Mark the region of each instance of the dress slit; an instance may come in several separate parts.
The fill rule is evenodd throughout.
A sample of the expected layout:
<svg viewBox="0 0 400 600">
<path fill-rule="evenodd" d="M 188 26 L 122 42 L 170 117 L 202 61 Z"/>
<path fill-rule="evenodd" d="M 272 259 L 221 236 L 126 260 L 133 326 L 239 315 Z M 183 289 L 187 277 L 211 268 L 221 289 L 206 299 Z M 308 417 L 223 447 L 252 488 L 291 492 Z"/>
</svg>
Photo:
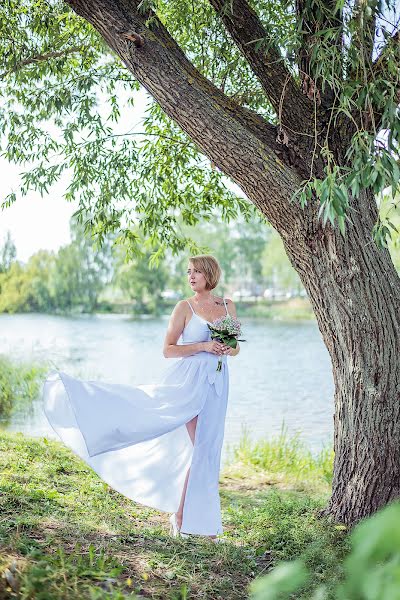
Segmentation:
<svg viewBox="0 0 400 600">
<path fill-rule="evenodd" d="M 181 532 L 190 534 L 215 535 L 223 533 L 219 493 L 219 473 L 229 387 L 227 356 L 221 356 L 222 369 L 217 371 L 218 356 L 204 350 L 192 355 L 182 357 L 171 364 L 157 383 L 134 385 L 110 383 L 106 381 L 83 380 L 61 371 L 55 370 L 49 373 L 43 388 L 43 407 L 50 424 L 60 439 L 113 489 L 140 504 L 166 512 L 176 512 L 180 504 L 188 471 Z M 208 324 L 192 310 L 193 314 L 182 333 L 182 344 L 211 341 Z M 197 416 L 197 421 L 193 442 L 186 424 Z"/>
<path fill-rule="evenodd" d="M 197 452 L 197 441 L 199 429 L 199 422 L 201 418 L 202 410 L 197 416 L 196 428 L 195 433 L 193 445 L 193 450 L 191 460 L 189 467 L 189 474 L 186 487 L 185 498 L 183 506 L 182 522 L 181 529 L 181 533 L 197 533 L 192 531 L 185 531 L 184 526 L 185 520 L 185 513 L 187 514 L 188 510 L 186 508 L 188 503 L 190 503 L 190 496 L 192 492 L 193 480 L 196 475 L 196 471 L 193 467 L 194 458 L 196 458 Z"/>
<path fill-rule="evenodd" d="M 197 426 L 198 422 L 198 418 L 200 413 L 199 413 L 193 417 L 185 424 L 190 440 L 194 448 L 196 438 Z M 189 431 L 187 427 L 188 423 L 190 423 L 196 416 L 197 418 L 196 425 L 194 433 L 194 441 L 191 439 Z"/>
<path fill-rule="evenodd" d="M 185 497 L 183 507 L 183 511 L 185 510 L 185 506 L 187 497 L 187 492 L 189 484 L 190 475 L 192 470 L 193 456 L 194 450 L 196 443 L 196 438 L 198 429 L 198 425 L 199 417 L 200 413 L 199 413 L 193 417 L 189 422 L 193 420 L 196 416 L 197 417 L 196 426 L 194 433 L 194 440 L 193 442 L 191 438 L 188 430 L 187 429 L 189 436 L 190 440 L 193 446 L 193 449 L 191 461 L 189 466 L 188 467 L 187 472 L 189 473 L 188 478 L 186 484 Z M 184 486 L 183 486 L 180 497 L 182 498 L 183 490 Z M 185 424 L 186 426 L 186 430 L 187 428 L 187 424 Z M 183 519 L 182 522 L 183 524 Z"/>
</svg>

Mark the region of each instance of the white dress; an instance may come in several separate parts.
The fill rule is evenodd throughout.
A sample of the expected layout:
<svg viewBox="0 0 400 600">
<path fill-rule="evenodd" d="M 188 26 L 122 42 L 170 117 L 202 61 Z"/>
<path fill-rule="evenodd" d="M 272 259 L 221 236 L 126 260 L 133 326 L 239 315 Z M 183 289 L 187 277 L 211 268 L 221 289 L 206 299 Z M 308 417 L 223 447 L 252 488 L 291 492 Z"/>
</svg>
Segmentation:
<svg viewBox="0 0 400 600">
<path fill-rule="evenodd" d="M 167 512 L 177 512 L 180 503 L 187 471 L 190 467 L 183 512 L 181 532 L 205 535 L 215 535 L 223 532 L 220 507 L 219 476 L 229 385 L 227 355 L 218 356 L 207 352 L 201 352 L 180 358 L 165 371 L 160 383 L 134 386 L 81 380 L 59 371 L 50 371 L 43 389 L 43 408 L 49 422 L 62 441 L 80 457 L 110 486 L 125 496 L 139 503 Z M 188 301 L 193 314 L 182 333 L 182 343 L 187 344 L 211 340 L 208 322 L 196 314 Z M 185 424 L 198 414 L 194 445 Z M 219 357 L 222 361 L 222 371 L 216 371 Z"/>
</svg>

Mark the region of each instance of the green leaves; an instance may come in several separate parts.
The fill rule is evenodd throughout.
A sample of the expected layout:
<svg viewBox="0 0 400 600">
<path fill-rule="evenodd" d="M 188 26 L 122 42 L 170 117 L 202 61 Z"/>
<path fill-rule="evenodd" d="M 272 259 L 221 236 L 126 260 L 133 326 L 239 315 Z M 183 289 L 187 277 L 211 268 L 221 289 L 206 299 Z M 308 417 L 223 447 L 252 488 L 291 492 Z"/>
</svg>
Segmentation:
<svg viewBox="0 0 400 600">
<path fill-rule="evenodd" d="M 352 142 L 345 154 L 347 163 L 343 165 L 335 164 L 329 151 L 325 149 L 328 161 L 325 171 L 326 175 L 325 179 L 312 178 L 303 182 L 301 186 L 292 197 L 292 201 L 298 198 L 302 209 L 310 201 L 319 199 L 320 203 L 318 218 L 322 218 L 323 226 L 328 220 L 334 227 L 336 220 L 343 237 L 346 231 L 346 220 L 350 220 L 348 213 L 350 206 L 350 198 L 357 199 L 363 191 L 370 189 L 377 195 L 385 189 L 391 189 L 393 199 L 400 188 L 400 156 L 389 149 L 389 145 L 382 142 L 376 142 L 372 134 L 365 131 L 360 131 L 353 136 Z M 378 247 L 387 247 L 386 240 L 387 236 L 391 237 L 393 231 L 398 231 L 394 225 L 378 220 L 372 231 L 372 236 Z M 395 137 L 392 131 L 392 145 Z"/>
<path fill-rule="evenodd" d="M 313 594 L 306 596 L 312 600 L 326 600 L 330 598 L 338 600 L 397 600 L 400 583 L 400 502 L 393 502 L 368 519 L 361 521 L 351 534 L 352 549 L 344 564 L 344 580 L 328 591 L 324 585 L 314 585 Z M 303 559 L 290 562 L 282 562 L 275 567 L 270 574 L 255 580 L 251 585 L 251 600 L 280 600 L 292 598 L 294 593 L 298 596 L 302 588 L 310 576 Z"/>
<path fill-rule="evenodd" d="M 372 232 L 372 236 L 378 248 L 388 248 L 388 238 L 392 240 L 392 232 L 400 233 L 400 230 L 390 221 L 387 220 L 383 222 L 379 220 L 374 226 Z"/>
<path fill-rule="evenodd" d="M 137 124 L 134 109 L 140 86 L 90 25 L 60 1 L 28 0 L 23 3 L 7 0 L 0 7 L 1 58 L 2 62 L 0 121 L 2 136 L 2 157 L 24 168 L 19 194 L 28 194 L 32 189 L 46 195 L 58 181 L 66 180 L 65 199 L 80 201 L 77 213 L 101 242 L 108 233 L 116 234 L 119 241 L 128 244 L 133 255 L 142 251 L 142 241 L 129 231 L 138 223 L 145 236 L 176 252 L 197 246 L 180 228 L 178 218 L 191 227 L 220 218 L 226 222 L 242 215 L 248 220 L 258 213 L 250 202 L 230 190 L 222 173 L 203 155 L 186 135 L 154 102 L 150 103 L 143 123 Z M 312 11 L 315 29 L 308 56 L 317 91 L 331 89 L 334 99 L 325 139 L 319 151 L 326 159 L 325 181 L 310 178 L 298 192 L 301 206 L 319 197 L 321 222 L 338 226 L 344 236 L 350 195 L 355 198 L 367 187 L 377 194 L 390 185 L 394 194 L 400 178 L 398 149 L 400 133 L 397 92 L 399 82 L 398 55 L 395 47 L 388 49 L 383 69 L 371 75 L 371 65 L 357 49 L 366 47 L 365 17 L 362 23 L 352 20 L 334 21 L 345 5 L 339 0 L 334 8 L 316 2 L 306 3 L 306 12 Z M 152 8 L 198 70 L 228 95 L 275 123 L 276 118 L 259 82 L 225 29 L 219 15 L 206 0 L 194 4 L 191 0 L 174 3 L 164 0 L 142 0 L 140 8 L 142 15 Z M 268 37 L 252 40 L 259 53 L 271 44 L 284 49 L 283 60 L 299 80 L 298 51 L 306 26 L 306 16 L 287 11 L 288 3 L 264 0 L 252 6 L 262 21 L 268 24 Z M 342 165 L 333 160 L 334 129 L 342 126 L 346 119 L 357 127 Z M 0 201 L 3 208 L 10 206 L 19 195 L 14 191 Z M 376 143 L 379 127 L 384 131 L 381 143 Z M 360 27 L 364 33 L 359 45 L 355 45 Z M 155 265 L 162 254 L 155 254 L 151 261 Z M 345 45 L 335 44 L 343 33 Z"/>
<path fill-rule="evenodd" d="M 47 365 L 41 364 L 15 363 L 4 355 L 0 355 L 0 415 L 2 419 L 9 419 L 13 412 L 29 406 L 38 396 L 41 386 L 41 380 L 47 370 Z"/>
<path fill-rule="evenodd" d="M 290 562 L 282 562 L 268 575 L 262 578 L 257 579 L 250 585 L 251 593 L 251 600 L 282 600 L 292 598 L 292 593 L 296 591 L 308 581 L 309 575 L 303 562 L 299 560 Z"/>
<path fill-rule="evenodd" d="M 371 188 L 376 194 L 388 187 L 391 187 L 393 196 L 399 188 L 400 182 L 400 172 L 399 163 L 400 157 L 390 147 L 391 143 L 393 147 L 395 136 L 394 131 L 391 132 L 391 141 L 385 144 L 384 140 L 375 142 L 372 134 L 365 131 L 361 131 L 354 135 L 351 145 L 346 153 L 346 158 L 350 166 L 348 175 L 346 178 L 346 183 L 351 189 L 353 195 L 357 197 L 362 189 Z"/>
<path fill-rule="evenodd" d="M 315 180 L 314 188 L 320 199 L 321 206 L 317 217 L 322 217 L 324 227 L 328 218 L 332 225 L 336 224 L 334 219 L 338 218 L 340 229 L 343 235 L 345 229 L 344 218 L 349 205 L 348 201 L 347 188 L 342 184 L 338 184 L 334 173 L 330 173 L 325 180 Z"/>
<path fill-rule="evenodd" d="M 318 218 L 322 220 L 324 228 L 328 220 L 334 228 L 336 219 L 341 233 L 345 237 L 346 225 L 346 220 L 351 220 L 347 214 L 349 207 L 348 189 L 345 183 L 340 181 L 341 176 L 340 169 L 334 165 L 333 170 L 328 173 L 324 180 L 314 178 L 303 183 L 302 187 L 293 195 L 292 201 L 299 197 L 302 208 L 312 199 L 317 198 L 320 202 L 320 206 L 318 214 Z"/>
<path fill-rule="evenodd" d="M 134 109 L 139 85 L 88 24 L 80 19 L 61 2 L 50 3 L 29 1 L 23 5 L 9 1 L 0 9 L 2 27 L 13 32 L 14 45 L 2 46 L 6 75 L 0 83 L 7 107 L 3 111 L 3 155 L 8 161 L 24 165 L 19 194 L 27 195 L 32 189 L 46 195 L 65 173 L 67 185 L 63 196 L 69 201 L 80 200 L 76 218 L 101 242 L 110 232 L 122 243 L 128 244 L 131 256 L 143 254 L 143 240 L 130 232 L 139 222 L 143 235 L 152 243 L 159 241 L 157 252 L 152 255 L 151 265 L 156 266 L 167 246 L 176 254 L 186 248 L 195 253 L 197 245 L 185 235 L 176 223 L 179 216 L 184 224 L 195 226 L 201 221 L 219 218 L 227 222 L 242 213 L 247 219 L 257 212 L 252 204 L 228 190 L 222 173 L 214 169 L 180 128 L 164 114 L 155 103 L 150 103 L 143 123 L 135 125 Z M 176 19 L 175 27 L 182 43 L 194 52 L 201 40 L 192 37 L 194 31 L 177 27 L 193 5 L 180 6 L 180 17 L 175 7 L 160 4 L 157 9 L 165 19 Z M 220 76 L 215 70 L 214 77 L 223 77 L 227 88 L 231 72 L 239 63 L 239 52 L 233 57 L 225 37 L 214 40 L 212 48 L 216 55 L 223 46 Z M 216 27 L 219 21 L 211 6 L 203 5 L 202 19 Z M 12 192 L 2 200 L 2 208 L 16 201 L 17 193 Z M 248 70 L 242 85 L 245 90 L 249 80 Z M 210 67 L 208 59 L 202 63 L 206 72 Z"/>
<path fill-rule="evenodd" d="M 105 240 L 101 248 L 97 247 L 92 237 L 83 235 L 83 228 L 72 218 L 71 227 L 72 243 L 61 247 L 56 255 L 45 250 L 41 250 L 31 256 L 25 265 L 15 260 L 15 249 L 9 237 L 0 252 L 3 258 L 0 265 L 0 312 L 52 312 L 78 310 L 90 312 L 96 308 L 99 295 L 110 278 L 112 273 L 111 239 Z"/>
</svg>

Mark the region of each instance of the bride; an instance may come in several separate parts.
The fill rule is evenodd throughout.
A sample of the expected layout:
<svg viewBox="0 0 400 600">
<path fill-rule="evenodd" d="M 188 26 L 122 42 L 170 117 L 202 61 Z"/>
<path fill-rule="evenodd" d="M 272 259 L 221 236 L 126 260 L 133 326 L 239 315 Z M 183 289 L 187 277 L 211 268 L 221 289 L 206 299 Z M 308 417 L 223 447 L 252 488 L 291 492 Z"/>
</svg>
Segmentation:
<svg viewBox="0 0 400 600">
<path fill-rule="evenodd" d="M 233 302 L 213 295 L 212 291 L 218 284 L 222 271 L 216 258 L 210 255 L 198 255 L 189 258 L 187 278 L 194 295 L 177 303 L 170 317 L 163 350 L 165 357 L 178 359 L 165 372 L 161 382 L 135 386 L 77 379 L 61 371 L 52 371 L 47 377 L 43 390 L 43 403 L 44 411 L 51 425 L 63 442 L 87 463 L 110 486 L 132 500 L 160 510 L 173 513 L 170 518 L 171 532 L 174 536 L 194 534 L 206 536 L 219 542 L 217 535 L 223 532 L 219 492 L 219 473 L 229 387 L 227 357 L 239 353 L 239 345 L 234 349 L 216 340 L 212 340 L 208 324 L 226 315 L 237 316 Z M 221 370 L 216 370 L 219 359 L 222 363 Z"/>
</svg>

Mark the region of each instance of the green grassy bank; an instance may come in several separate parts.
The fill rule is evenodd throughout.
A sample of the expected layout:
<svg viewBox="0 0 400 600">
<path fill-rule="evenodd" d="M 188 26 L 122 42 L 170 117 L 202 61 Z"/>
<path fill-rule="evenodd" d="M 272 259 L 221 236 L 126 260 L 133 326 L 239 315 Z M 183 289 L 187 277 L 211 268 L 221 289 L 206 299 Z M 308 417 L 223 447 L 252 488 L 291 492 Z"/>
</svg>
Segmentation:
<svg viewBox="0 0 400 600">
<path fill-rule="evenodd" d="M 168 515 L 136 504 L 111 489 L 83 462 L 57 441 L 2 432 L 0 436 L 0 597 L 42 600 L 64 599 L 141 598 L 174 599 L 241 599 L 249 597 L 248 584 L 258 576 L 266 573 L 281 561 L 302 557 L 313 574 L 313 578 L 333 587 L 342 574 L 341 562 L 349 546 L 344 529 L 317 518 L 328 497 L 332 455 L 328 450 L 315 459 L 294 439 L 288 439 L 284 432 L 278 439 L 252 446 L 246 434 L 239 446 L 231 450 L 230 461 L 221 474 L 221 496 L 226 543 L 217 545 L 204 538 L 174 539 L 168 534 Z M 310 595 L 306 586 L 297 598 L 308 599 Z"/>
<path fill-rule="evenodd" d="M 47 370 L 47 365 L 39 364 L 22 363 L 13 361 L 6 356 L 0 354 L 0 417 L 6 419 L 12 415 L 13 411 L 29 407 L 39 392 L 41 380 L 44 376 Z"/>
<path fill-rule="evenodd" d="M 314 320 L 315 316 L 312 309 L 310 301 L 306 298 L 292 298 L 287 300 L 271 302 L 263 299 L 257 302 L 235 302 L 237 313 L 241 316 L 270 319 L 275 320 L 291 321 L 304 320 Z"/>
<path fill-rule="evenodd" d="M 261 298 L 256 302 L 242 301 L 235 300 L 235 305 L 239 316 L 288 321 L 307 320 L 313 320 L 315 318 L 309 299 L 297 297 L 286 300 L 278 301 L 272 301 Z M 103 303 L 96 308 L 96 313 L 103 313 L 132 314 L 132 305 L 127 303 L 121 304 Z M 159 307 L 157 311 L 153 313 L 153 317 L 161 314 L 170 315 L 177 301 L 169 302 L 165 302 L 163 307 Z"/>
</svg>

